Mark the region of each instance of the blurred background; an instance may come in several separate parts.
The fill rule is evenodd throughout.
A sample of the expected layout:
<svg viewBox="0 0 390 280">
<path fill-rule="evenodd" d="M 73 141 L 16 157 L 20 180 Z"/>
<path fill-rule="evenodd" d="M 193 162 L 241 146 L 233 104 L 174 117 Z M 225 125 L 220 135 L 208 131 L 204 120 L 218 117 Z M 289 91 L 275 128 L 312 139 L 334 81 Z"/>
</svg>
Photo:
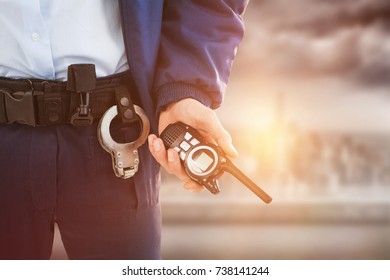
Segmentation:
<svg viewBox="0 0 390 280">
<path fill-rule="evenodd" d="M 390 259 L 390 35 L 390 2 L 386 0 L 251 0 L 245 14 L 246 33 L 237 55 L 224 104 L 217 112 L 226 129 L 231 133 L 240 155 L 235 162 L 251 178 L 273 197 L 273 202 L 267 206 L 228 173 L 220 179 L 221 193 L 215 196 L 207 191 L 192 193 L 183 189 L 180 182 L 166 173 L 162 174 L 161 200 L 163 213 L 162 259 Z M 57 234 L 53 258 L 63 258 Z"/>
</svg>

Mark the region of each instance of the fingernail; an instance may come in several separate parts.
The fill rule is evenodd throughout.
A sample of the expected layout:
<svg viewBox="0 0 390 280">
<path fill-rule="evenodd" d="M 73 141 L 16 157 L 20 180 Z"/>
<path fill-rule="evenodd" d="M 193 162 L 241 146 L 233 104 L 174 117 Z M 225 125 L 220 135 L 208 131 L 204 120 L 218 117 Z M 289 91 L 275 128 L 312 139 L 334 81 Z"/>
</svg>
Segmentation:
<svg viewBox="0 0 390 280">
<path fill-rule="evenodd" d="M 238 156 L 238 152 L 234 146 L 232 144 L 231 147 L 236 156 Z"/>
<path fill-rule="evenodd" d="M 151 146 L 153 145 L 152 135 L 149 135 L 148 138 L 148 145 Z"/>
<path fill-rule="evenodd" d="M 231 156 L 236 157 L 238 157 L 238 152 L 235 147 L 231 144 L 230 143 L 229 147 L 231 151 Z"/>
<path fill-rule="evenodd" d="M 157 140 L 156 139 L 153 143 L 153 147 L 156 152 L 160 151 L 161 147 L 160 142 Z"/>
<path fill-rule="evenodd" d="M 168 150 L 168 161 L 170 162 L 174 162 L 175 160 L 175 156 L 174 151 L 170 150 Z"/>
</svg>

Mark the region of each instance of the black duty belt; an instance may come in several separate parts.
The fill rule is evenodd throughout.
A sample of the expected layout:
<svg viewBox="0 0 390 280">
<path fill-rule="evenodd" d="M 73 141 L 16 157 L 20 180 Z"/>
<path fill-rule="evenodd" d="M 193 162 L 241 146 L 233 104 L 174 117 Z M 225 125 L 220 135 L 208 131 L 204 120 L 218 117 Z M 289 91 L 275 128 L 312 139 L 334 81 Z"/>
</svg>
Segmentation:
<svg viewBox="0 0 390 280">
<path fill-rule="evenodd" d="M 0 123 L 12 123 L 16 122 L 23 123 L 33 126 L 42 126 L 69 123 L 76 126 L 88 125 L 99 120 L 106 111 L 113 105 L 118 105 L 119 114 L 128 122 L 132 122 L 137 117 L 134 111 L 133 104 L 136 100 L 135 87 L 130 73 L 126 72 L 102 78 L 96 78 L 95 69 L 94 65 L 88 64 L 77 64 L 69 66 L 68 71 L 68 80 L 65 82 L 35 79 L 18 79 L 0 78 Z"/>
</svg>

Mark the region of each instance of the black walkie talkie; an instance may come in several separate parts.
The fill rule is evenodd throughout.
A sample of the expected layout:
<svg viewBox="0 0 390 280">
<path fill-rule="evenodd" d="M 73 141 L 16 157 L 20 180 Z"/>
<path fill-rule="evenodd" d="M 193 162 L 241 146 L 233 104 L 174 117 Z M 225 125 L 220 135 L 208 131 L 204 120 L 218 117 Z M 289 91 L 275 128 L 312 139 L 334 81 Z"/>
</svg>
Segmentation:
<svg viewBox="0 0 390 280">
<path fill-rule="evenodd" d="M 211 193 L 216 194 L 221 192 L 217 180 L 225 171 L 231 174 L 243 183 L 248 188 L 266 203 L 270 203 L 272 198 L 243 173 L 225 154 L 218 146 L 209 143 L 203 142 L 199 133 L 193 128 L 188 125 L 179 122 L 170 125 L 164 129 L 160 136 L 162 139 L 166 148 L 173 148 L 178 152 L 182 163 L 187 173 L 191 179 L 207 188 Z"/>
</svg>

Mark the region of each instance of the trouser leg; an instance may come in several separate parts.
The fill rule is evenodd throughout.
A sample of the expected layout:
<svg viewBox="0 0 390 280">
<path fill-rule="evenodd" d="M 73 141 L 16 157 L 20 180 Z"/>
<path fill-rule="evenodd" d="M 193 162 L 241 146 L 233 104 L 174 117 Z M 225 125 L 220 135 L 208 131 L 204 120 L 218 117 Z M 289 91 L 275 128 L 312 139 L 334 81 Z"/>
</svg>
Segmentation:
<svg viewBox="0 0 390 280">
<path fill-rule="evenodd" d="M 0 259 L 49 259 L 51 254 L 54 231 L 54 213 L 56 185 L 56 156 L 57 150 L 55 133 L 51 129 L 41 128 L 33 128 L 23 125 L 0 125 Z"/>
<path fill-rule="evenodd" d="M 69 258 L 74 259 L 157 259 L 160 255 L 160 241 L 161 217 L 159 205 L 143 206 L 139 207 L 138 200 L 145 198 L 137 197 L 133 179 L 124 180 L 114 176 L 110 155 L 101 148 L 96 137 L 96 125 L 85 127 L 75 127 L 68 125 L 45 127 L 29 127 L 25 125 L 2 125 L 0 131 L 0 259 L 48 259 L 51 255 L 53 236 L 53 225 L 56 220 L 60 229 L 63 242 Z M 156 186 L 140 186 L 147 188 Z"/>
<path fill-rule="evenodd" d="M 154 259 L 159 258 L 160 250 L 160 225 L 161 221 L 159 205 L 141 209 L 138 206 L 138 200 L 134 185 L 134 180 L 117 178 L 112 169 L 112 163 L 110 154 L 103 150 L 96 138 L 96 126 L 77 128 L 65 125 L 58 128 L 59 153 L 58 194 L 57 219 L 64 245 L 69 257 L 73 259 Z"/>
</svg>

